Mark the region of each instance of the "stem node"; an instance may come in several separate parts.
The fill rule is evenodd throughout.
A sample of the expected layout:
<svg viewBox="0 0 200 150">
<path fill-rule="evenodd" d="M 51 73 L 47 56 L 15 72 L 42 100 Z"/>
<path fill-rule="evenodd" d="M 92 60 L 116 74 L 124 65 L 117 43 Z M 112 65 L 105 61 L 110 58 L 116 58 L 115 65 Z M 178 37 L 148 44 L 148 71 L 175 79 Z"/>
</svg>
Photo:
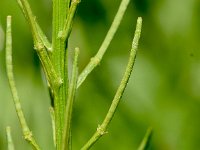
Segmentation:
<svg viewBox="0 0 200 150">
<path fill-rule="evenodd" d="M 101 136 L 107 134 L 109 132 L 105 131 L 105 129 L 100 125 L 98 125 L 97 130 L 97 131 Z"/>
</svg>

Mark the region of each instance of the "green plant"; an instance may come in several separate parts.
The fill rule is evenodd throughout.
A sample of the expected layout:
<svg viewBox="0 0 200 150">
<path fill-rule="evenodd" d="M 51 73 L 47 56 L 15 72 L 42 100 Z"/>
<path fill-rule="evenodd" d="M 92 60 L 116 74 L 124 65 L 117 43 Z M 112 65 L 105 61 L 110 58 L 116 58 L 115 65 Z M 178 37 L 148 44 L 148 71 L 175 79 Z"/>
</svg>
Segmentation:
<svg viewBox="0 0 200 150">
<path fill-rule="evenodd" d="M 71 33 L 74 16 L 80 1 L 81 0 L 53 0 L 53 16 L 52 43 L 50 43 L 38 24 L 27 0 L 17 0 L 17 1 L 29 24 L 33 35 L 34 46 L 42 65 L 47 81 L 47 85 L 49 86 L 49 90 L 52 97 L 53 105 L 50 109 L 54 135 L 54 142 L 57 150 L 71 149 L 71 124 L 73 107 L 76 91 L 95 67 L 99 64 L 106 51 L 118 28 L 130 0 L 122 0 L 119 9 L 109 30 L 98 52 L 91 60 L 79 76 L 78 73 L 78 64 L 79 48 L 76 48 L 74 52 L 74 58 L 72 72 L 70 76 L 68 72 L 68 55 L 67 51 L 68 39 Z M 102 124 L 98 126 L 97 130 L 89 140 L 81 149 L 84 150 L 88 149 L 102 136 L 106 133 L 107 128 L 115 113 L 127 84 L 132 71 L 135 60 L 142 27 L 142 19 L 140 16 L 138 19 L 129 59 L 124 75 L 105 118 Z M 15 84 L 14 79 L 12 61 L 12 41 L 11 20 L 11 16 L 7 16 L 6 48 L 6 58 L 7 74 L 16 110 L 21 126 L 25 140 L 26 140 L 32 145 L 33 149 L 39 150 L 40 148 L 32 134 L 26 122 L 21 106 L 20 101 Z M 151 135 L 151 129 L 149 129 L 139 149 L 146 149 Z M 8 149 L 14 149 L 10 132 L 10 128 L 7 128 Z"/>
</svg>

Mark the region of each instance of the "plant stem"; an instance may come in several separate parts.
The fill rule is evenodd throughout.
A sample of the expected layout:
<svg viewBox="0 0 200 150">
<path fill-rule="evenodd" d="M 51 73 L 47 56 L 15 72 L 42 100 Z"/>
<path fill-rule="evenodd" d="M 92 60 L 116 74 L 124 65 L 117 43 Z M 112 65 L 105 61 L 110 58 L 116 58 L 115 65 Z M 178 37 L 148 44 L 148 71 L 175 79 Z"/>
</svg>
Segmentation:
<svg viewBox="0 0 200 150">
<path fill-rule="evenodd" d="M 73 65 L 71 79 L 68 91 L 68 96 L 66 108 L 64 129 L 63 136 L 63 143 L 62 141 L 63 145 L 62 150 L 70 149 L 70 141 L 71 127 L 72 113 L 73 109 L 73 105 L 75 97 L 77 81 L 78 73 L 78 61 L 79 49 L 77 48 L 76 47 L 75 52 Z"/>
<path fill-rule="evenodd" d="M 66 41 L 68 39 L 71 32 L 73 21 L 75 14 L 75 13 L 77 9 L 77 7 L 80 2 L 80 0 L 72 0 L 68 15 L 64 25 L 64 27 L 61 37 L 63 40 L 64 41 Z"/>
<path fill-rule="evenodd" d="M 138 149 L 139 150 L 147 150 L 148 147 L 151 139 L 152 133 L 152 127 L 149 127 L 140 145 Z"/>
<path fill-rule="evenodd" d="M 140 37 L 142 25 L 142 19 L 140 16 L 137 21 L 137 23 L 134 37 L 132 45 L 132 48 L 130 54 L 129 61 L 127 65 L 126 70 L 123 77 L 121 82 L 115 95 L 111 105 L 107 114 L 103 122 L 97 129 L 97 130 L 87 143 L 85 144 L 81 150 L 86 150 L 90 148 L 98 139 L 106 133 L 107 133 L 106 130 L 113 117 L 118 106 L 122 96 L 126 87 L 132 71 L 133 69 L 134 64 L 138 47 L 138 44 Z"/>
<path fill-rule="evenodd" d="M 52 53 L 52 46 L 48 39 L 44 33 L 39 25 L 35 19 L 35 21 L 37 30 L 40 38 L 42 42 L 50 54 Z"/>
<path fill-rule="evenodd" d="M 26 140 L 32 145 L 35 150 L 40 150 L 39 146 L 38 145 L 33 137 L 32 133 L 27 125 L 24 115 L 24 114 L 21 107 L 20 101 L 15 84 L 13 72 L 12 57 L 12 38 L 11 21 L 11 16 L 8 16 L 7 19 L 7 23 L 6 40 L 6 66 L 8 79 L 14 102 L 16 111 L 20 122 L 23 133 L 25 140 Z"/>
<path fill-rule="evenodd" d="M 35 19 L 35 24 L 37 28 L 39 35 L 42 41 L 46 48 L 50 51 L 52 51 L 51 43 L 49 41 L 44 33 L 39 25 Z M 28 18 L 29 14 L 28 16 L 26 9 L 28 8 L 25 8 L 22 4 L 21 0 L 17 0 L 18 4 L 20 7 L 26 19 L 28 20 Z"/>
<path fill-rule="evenodd" d="M 10 127 L 6 127 L 7 138 L 8 146 L 8 150 L 15 150 L 13 140 L 12 141 L 11 128 Z"/>
<path fill-rule="evenodd" d="M 56 148 L 56 139 L 55 126 L 55 113 L 53 107 L 50 107 L 49 110 L 51 118 L 52 124 L 53 138 L 54 145 Z"/>
<path fill-rule="evenodd" d="M 122 0 L 118 10 L 110 28 L 101 46 L 96 55 L 92 58 L 91 59 L 87 66 L 85 68 L 81 73 L 79 76 L 78 81 L 77 88 L 81 85 L 94 68 L 99 65 L 100 62 L 112 40 L 120 24 L 125 12 L 130 1 L 131 0 Z"/>
<path fill-rule="evenodd" d="M 24 0 L 18 0 L 18 3 L 24 14 L 26 19 L 27 19 L 32 31 L 34 41 L 34 45 L 39 57 L 43 67 L 44 67 L 44 72 L 46 73 L 47 79 L 52 89 L 56 91 L 62 83 L 62 81 L 55 71 L 54 67 L 51 60 L 50 59 L 48 53 L 45 48 L 44 44 L 41 39 L 42 34 L 43 34 L 41 29 L 40 28 L 38 32 L 39 25 L 36 24 L 35 18 L 32 12 L 29 4 L 28 1 Z"/>
<path fill-rule="evenodd" d="M 66 56 L 66 43 L 61 40 L 61 38 L 59 38 L 59 34 L 63 31 L 64 23 L 66 19 L 68 7 L 69 1 L 63 0 L 53 0 L 53 16 L 52 25 L 53 23 L 52 32 L 52 45 L 53 49 L 52 56 L 52 60 L 54 64 L 55 68 L 56 71 L 63 81 L 63 83 L 57 92 L 54 93 L 54 101 L 55 107 L 54 105 L 55 115 L 56 137 L 56 146 L 57 150 L 61 150 L 62 142 L 62 137 L 64 122 L 64 118 L 66 102 L 68 83 L 68 70 L 67 65 L 65 65 L 68 61 L 67 57 Z"/>
</svg>

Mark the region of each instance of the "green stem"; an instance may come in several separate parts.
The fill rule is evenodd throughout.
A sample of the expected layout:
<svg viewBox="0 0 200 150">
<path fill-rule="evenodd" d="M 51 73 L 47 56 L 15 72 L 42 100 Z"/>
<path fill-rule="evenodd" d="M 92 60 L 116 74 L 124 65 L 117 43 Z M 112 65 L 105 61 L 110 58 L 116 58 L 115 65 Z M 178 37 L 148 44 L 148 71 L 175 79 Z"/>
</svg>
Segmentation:
<svg viewBox="0 0 200 150">
<path fill-rule="evenodd" d="M 56 144 L 57 150 L 61 150 L 62 142 L 62 135 L 63 131 L 64 119 L 65 110 L 67 93 L 68 83 L 68 69 L 66 64 L 68 61 L 66 55 L 66 43 L 62 41 L 63 40 L 59 38 L 59 34 L 63 31 L 64 25 L 64 23 L 66 19 L 68 7 L 69 7 L 66 0 L 53 0 L 53 16 L 52 25 L 53 23 L 52 32 L 52 46 L 53 50 L 52 55 L 52 60 L 54 64 L 56 72 L 57 72 L 59 76 L 63 79 L 63 83 L 57 92 L 54 93 L 54 102 L 55 118 L 56 138 Z"/>
<path fill-rule="evenodd" d="M 46 48 L 51 52 L 52 50 L 51 44 L 44 33 L 39 25 L 35 19 L 35 23 L 34 21 L 36 27 L 37 27 L 38 32 L 41 39 Z M 22 4 L 21 0 L 17 0 L 18 4 L 20 7 L 26 19 L 28 20 L 28 18 L 29 14 L 28 16 L 26 9 L 28 8 L 25 8 Z"/>
<path fill-rule="evenodd" d="M 88 64 L 79 76 L 78 81 L 77 88 L 81 85 L 94 68 L 99 65 L 100 62 L 112 40 L 120 24 L 125 12 L 130 1 L 131 0 L 122 0 L 116 15 L 108 32 L 101 46 L 96 55 L 92 58 Z"/>
<path fill-rule="evenodd" d="M 10 127 L 6 127 L 7 138 L 8 146 L 8 150 L 15 150 L 13 140 L 12 141 L 11 128 Z"/>
<path fill-rule="evenodd" d="M 68 15 L 70 6 L 71 4 L 71 0 L 66 0 L 66 15 Z"/>
<path fill-rule="evenodd" d="M 34 45 L 39 57 L 43 67 L 49 83 L 52 88 L 52 89 L 56 91 L 62 83 L 62 81 L 55 71 L 54 67 L 51 60 L 50 59 L 48 53 L 45 48 L 44 44 L 41 39 L 42 35 L 44 35 L 42 32 L 42 31 L 37 23 L 36 24 L 35 18 L 33 14 L 29 4 L 28 1 L 24 0 L 18 0 L 18 3 L 24 14 L 26 18 L 27 19 L 32 31 L 34 41 Z"/>
<path fill-rule="evenodd" d="M 73 105 L 75 97 L 77 81 L 78 73 L 78 61 L 79 49 L 77 48 L 76 47 L 75 52 L 73 65 L 71 79 L 68 92 L 68 96 L 66 108 L 65 119 L 65 123 L 63 135 L 63 145 L 62 150 L 70 149 L 70 141 L 71 127 L 72 113 L 73 109 Z"/>
<path fill-rule="evenodd" d="M 14 102 L 16 111 L 20 122 L 23 133 L 25 140 L 26 140 L 32 145 L 35 150 L 40 150 L 39 146 L 38 145 L 33 137 L 32 133 L 27 125 L 24 115 L 24 114 L 21 107 L 20 101 L 15 84 L 13 72 L 12 57 L 12 39 L 11 22 L 11 16 L 8 16 L 7 19 L 7 23 L 6 40 L 6 66 L 8 79 Z"/>
<path fill-rule="evenodd" d="M 75 13 L 77 9 L 78 5 L 81 1 L 79 0 L 72 0 L 68 15 L 66 20 L 65 23 L 63 31 L 61 37 L 63 40 L 64 41 L 66 41 L 68 39 L 72 29 L 73 20 L 75 15 Z"/>
<path fill-rule="evenodd" d="M 152 133 L 152 127 L 149 127 L 140 145 L 138 149 L 139 150 L 147 150 L 151 139 Z"/>
<path fill-rule="evenodd" d="M 137 21 L 137 24 L 135 33 L 132 45 L 132 48 L 130 54 L 129 61 L 127 65 L 126 70 L 123 77 L 121 82 L 115 95 L 111 105 L 107 114 L 103 122 L 97 129 L 97 130 L 87 143 L 85 144 L 81 150 L 86 150 L 90 148 L 98 139 L 106 133 L 107 128 L 113 117 L 118 106 L 122 96 L 126 87 L 132 71 L 133 69 L 134 64 L 138 47 L 138 44 L 140 37 L 142 25 L 142 19 L 140 16 Z"/>
<path fill-rule="evenodd" d="M 36 23 L 37 30 L 40 38 L 43 44 L 51 55 L 52 52 L 52 46 L 47 37 L 46 36 L 37 22 L 38 21 L 35 21 Z"/>
<path fill-rule="evenodd" d="M 56 147 L 56 139 L 55 126 L 55 113 L 53 107 L 50 107 L 49 110 L 51 118 L 52 125 L 53 137 L 54 146 Z"/>
</svg>

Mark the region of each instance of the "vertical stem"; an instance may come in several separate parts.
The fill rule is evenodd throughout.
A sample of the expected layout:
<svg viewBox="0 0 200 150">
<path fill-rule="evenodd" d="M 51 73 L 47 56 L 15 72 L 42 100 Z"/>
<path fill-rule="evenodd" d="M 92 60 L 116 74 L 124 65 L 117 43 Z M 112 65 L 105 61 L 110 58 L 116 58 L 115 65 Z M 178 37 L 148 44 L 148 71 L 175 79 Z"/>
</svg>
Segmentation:
<svg viewBox="0 0 200 150">
<path fill-rule="evenodd" d="M 9 127 L 10 126 L 6 127 L 7 138 L 8 146 L 8 150 L 15 150 L 14 145 L 12 138 L 11 132 L 11 128 Z"/>
<path fill-rule="evenodd" d="M 7 18 L 7 22 L 6 39 L 6 67 L 8 79 L 10 87 L 12 94 L 15 107 L 16 112 L 19 120 L 25 140 L 27 140 L 32 146 L 35 150 L 40 150 L 40 149 L 33 136 L 32 133 L 29 128 L 25 119 L 24 113 L 23 113 L 20 101 L 16 87 L 14 79 L 13 71 L 12 58 L 12 38 L 11 21 L 11 16 L 8 16 Z"/>
<path fill-rule="evenodd" d="M 68 85 L 68 80 L 67 65 L 65 65 L 65 62 L 67 62 L 67 58 L 65 56 L 66 50 L 65 52 L 66 47 L 65 43 L 59 38 L 59 34 L 63 29 L 67 11 L 68 10 L 66 0 L 53 0 L 53 20 L 52 25 L 53 23 L 52 36 L 52 46 L 53 50 L 52 55 L 52 60 L 55 66 L 55 69 L 59 76 L 63 79 L 63 83 L 57 92 L 54 93 L 55 114 L 56 138 L 56 144 L 57 150 L 61 149 L 62 140 L 62 136 L 64 120 L 65 109 L 66 101 L 66 93 Z"/>
<path fill-rule="evenodd" d="M 56 139 L 55 135 L 56 137 L 55 130 L 55 113 L 53 107 L 50 107 L 49 110 L 51 118 L 52 124 L 53 140 L 55 148 L 56 146 Z"/>
<path fill-rule="evenodd" d="M 72 115 L 73 109 L 73 105 L 75 97 L 77 83 L 78 71 L 78 60 L 79 50 L 77 47 L 75 50 L 73 65 L 71 77 L 70 83 L 68 91 L 68 95 L 66 108 L 65 115 L 65 122 L 64 126 L 63 137 L 62 150 L 70 149 L 70 142 L 71 126 Z"/>
</svg>

